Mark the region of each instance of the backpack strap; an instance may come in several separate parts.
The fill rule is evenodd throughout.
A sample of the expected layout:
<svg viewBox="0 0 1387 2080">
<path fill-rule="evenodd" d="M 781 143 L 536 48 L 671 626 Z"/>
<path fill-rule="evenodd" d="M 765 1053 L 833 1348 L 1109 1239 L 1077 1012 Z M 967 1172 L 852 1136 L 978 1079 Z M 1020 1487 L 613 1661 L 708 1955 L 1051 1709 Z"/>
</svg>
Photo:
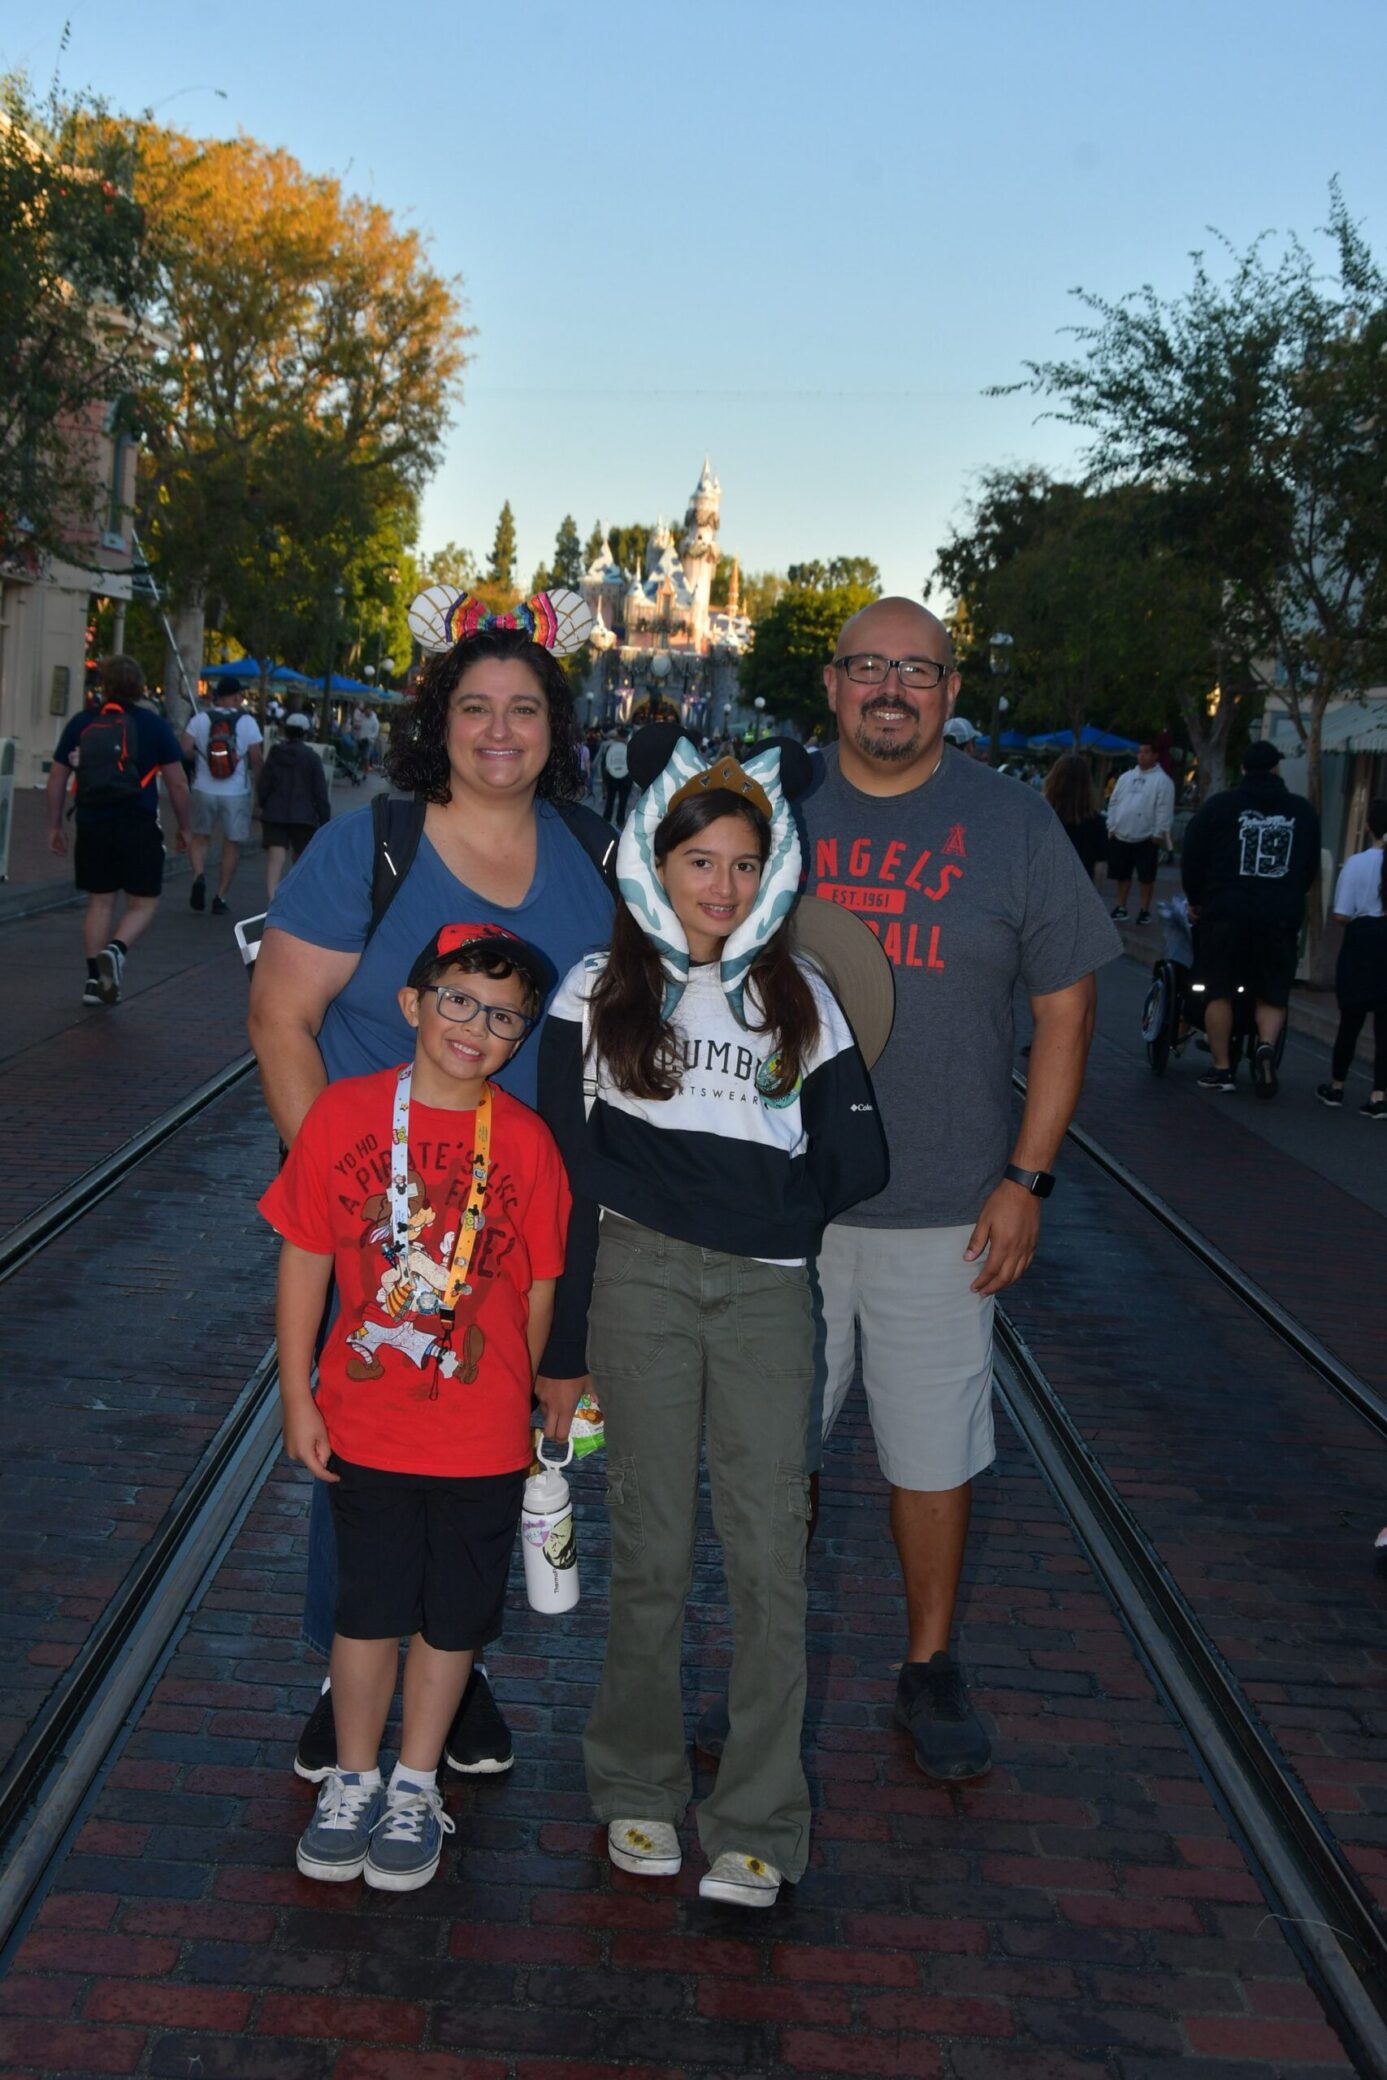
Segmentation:
<svg viewBox="0 0 1387 2080">
<path fill-rule="evenodd" d="M 372 909 L 366 937 L 368 941 L 380 924 L 412 866 L 423 832 L 427 804 L 422 796 L 396 797 L 382 794 L 374 797 L 371 806 L 373 838 Z M 582 804 L 556 800 L 552 805 L 614 896 L 617 892 L 616 873 L 617 835 L 602 817 Z"/>
<path fill-rule="evenodd" d="M 617 895 L 616 861 L 618 842 L 617 834 L 599 813 L 583 804 L 569 801 L 557 800 L 551 804 L 571 833 L 580 844 L 613 895 Z"/>
<path fill-rule="evenodd" d="M 371 806 L 373 839 L 372 906 L 366 937 L 368 942 L 378 927 L 403 883 L 415 858 L 423 831 L 427 805 L 423 796 L 397 797 L 381 794 L 374 797 Z"/>
</svg>

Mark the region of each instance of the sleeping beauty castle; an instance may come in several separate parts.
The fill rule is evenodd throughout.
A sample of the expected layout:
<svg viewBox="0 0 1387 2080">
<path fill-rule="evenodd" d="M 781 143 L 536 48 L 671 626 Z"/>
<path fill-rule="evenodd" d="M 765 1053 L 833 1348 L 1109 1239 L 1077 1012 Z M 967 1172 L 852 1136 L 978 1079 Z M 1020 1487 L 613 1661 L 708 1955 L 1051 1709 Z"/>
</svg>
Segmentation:
<svg viewBox="0 0 1387 2080">
<path fill-rule="evenodd" d="M 674 714 L 693 730 L 721 734 L 744 727 L 747 719 L 739 705 L 738 662 L 750 643 L 751 623 L 740 611 L 738 566 L 733 561 L 727 605 L 714 608 L 710 595 L 721 554 L 718 538 L 722 487 L 705 455 L 702 472 L 688 504 L 680 537 L 662 519 L 649 537 L 643 569 L 623 570 L 606 539 L 581 580 L 582 595 L 594 613 L 593 664 L 585 689 L 591 720 L 642 720 L 657 709 Z"/>
</svg>

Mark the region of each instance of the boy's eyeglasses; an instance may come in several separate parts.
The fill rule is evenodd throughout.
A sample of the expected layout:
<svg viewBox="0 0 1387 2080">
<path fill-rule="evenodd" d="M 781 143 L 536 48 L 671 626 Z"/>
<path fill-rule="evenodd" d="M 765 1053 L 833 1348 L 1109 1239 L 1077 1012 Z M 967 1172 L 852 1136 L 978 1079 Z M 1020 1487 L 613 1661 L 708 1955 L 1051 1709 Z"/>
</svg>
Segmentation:
<svg viewBox="0 0 1387 2080">
<path fill-rule="evenodd" d="M 450 1022 L 466 1025 L 473 1023 L 479 1012 L 483 1013 L 486 1026 L 492 1036 L 500 1039 L 517 1041 L 523 1038 L 533 1026 L 534 1020 L 508 1007 L 484 1005 L 469 993 L 447 986 L 429 985 L 420 994 L 435 994 L 440 1014 Z"/>
</svg>

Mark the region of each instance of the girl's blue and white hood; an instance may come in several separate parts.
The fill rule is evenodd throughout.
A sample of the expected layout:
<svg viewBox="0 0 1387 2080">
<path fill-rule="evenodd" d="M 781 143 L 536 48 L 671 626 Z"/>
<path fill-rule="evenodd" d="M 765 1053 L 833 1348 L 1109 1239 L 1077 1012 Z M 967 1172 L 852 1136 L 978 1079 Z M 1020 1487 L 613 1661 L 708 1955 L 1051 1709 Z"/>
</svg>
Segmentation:
<svg viewBox="0 0 1387 2080">
<path fill-rule="evenodd" d="M 632 916 L 658 952 L 666 982 L 662 1018 L 671 1019 L 688 981 L 690 958 L 687 938 L 656 872 L 653 838 L 678 790 L 709 768 L 687 737 L 680 736 L 665 766 L 637 802 L 622 832 L 616 857 L 619 891 Z M 763 789 L 772 807 L 770 848 L 752 910 L 725 942 L 719 966 L 721 986 L 738 1024 L 747 1027 L 743 998 L 751 965 L 794 908 L 801 877 L 801 850 L 796 825 L 781 782 L 779 746 L 773 746 L 744 761 L 741 769 Z"/>
</svg>

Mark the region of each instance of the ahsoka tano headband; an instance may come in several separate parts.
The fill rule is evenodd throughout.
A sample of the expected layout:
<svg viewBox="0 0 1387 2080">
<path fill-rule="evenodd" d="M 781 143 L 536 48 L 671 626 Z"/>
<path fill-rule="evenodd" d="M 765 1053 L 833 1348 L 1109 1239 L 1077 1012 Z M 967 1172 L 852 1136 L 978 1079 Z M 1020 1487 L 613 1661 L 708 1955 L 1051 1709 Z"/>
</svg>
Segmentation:
<svg viewBox="0 0 1387 2080">
<path fill-rule="evenodd" d="M 480 597 L 435 584 L 418 593 L 406 616 L 411 633 L 424 651 L 435 654 L 447 652 L 463 639 L 490 629 L 517 630 L 558 657 L 571 654 L 584 644 L 595 622 L 591 609 L 576 592 L 562 588 L 536 593 L 502 613 L 491 610 Z"/>
<path fill-rule="evenodd" d="M 686 987 L 690 963 L 687 938 L 655 870 L 654 833 L 677 800 L 698 791 L 705 775 L 711 788 L 743 793 L 759 808 L 769 807 L 770 848 L 753 908 L 725 943 L 720 962 L 720 982 L 736 1021 L 745 1028 L 744 994 L 751 965 L 794 906 L 801 874 L 801 848 L 781 777 L 781 746 L 771 746 L 737 767 L 734 761 L 720 761 L 710 770 L 687 737 L 679 735 L 665 765 L 654 775 L 623 829 L 616 858 L 619 890 L 637 923 L 658 952 L 666 983 L 662 1017 L 671 1019 Z M 632 768 L 640 778 L 639 736 L 632 744 Z"/>
</svg>

